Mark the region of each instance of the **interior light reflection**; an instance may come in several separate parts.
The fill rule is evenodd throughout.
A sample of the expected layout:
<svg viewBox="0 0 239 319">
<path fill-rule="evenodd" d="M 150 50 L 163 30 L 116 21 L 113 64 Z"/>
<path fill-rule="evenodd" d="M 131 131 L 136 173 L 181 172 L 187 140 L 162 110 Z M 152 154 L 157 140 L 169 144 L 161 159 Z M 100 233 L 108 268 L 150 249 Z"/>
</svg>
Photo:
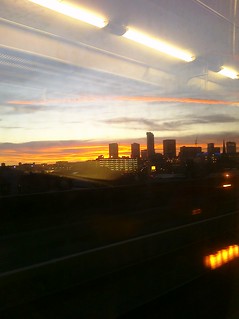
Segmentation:
<svg viewBox="0 0 239 319">
<path fill-rule="evenodd" d="M 202 213 L 202 212 L 201 208 L 197 208 L 192 210 L 192 215 L 197 215 Z"/>
<path fill-rule="evenodd" d="M 208 268 L 212 269 L 212 270 L 222 266 L 223 265 L 236 258 L 239 257 L 239 246 L 237 245 L 231 245 L 219 251 L 218 251 L 214 254 L 207 255 L 204 260 L 204 265 Z"/>
<path fill-rule="evenodd" d="M 230 184 L 223 184 L 223 188 L 227 188 L 233 186 Z"/>
</svg>

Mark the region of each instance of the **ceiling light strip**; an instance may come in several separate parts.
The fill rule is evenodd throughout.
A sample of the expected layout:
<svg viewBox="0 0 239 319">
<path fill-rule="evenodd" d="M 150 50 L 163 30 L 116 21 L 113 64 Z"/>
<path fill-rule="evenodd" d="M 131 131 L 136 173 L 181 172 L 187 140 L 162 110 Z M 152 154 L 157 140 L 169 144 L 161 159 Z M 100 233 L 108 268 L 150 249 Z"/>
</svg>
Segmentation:
<svg viewBox="0 0 239 319">
<path fill-rule="evenodd" d="M 238 72 L 237 72 L 234 70 L 224 67 L 222 67 L 222 68 L 218 73 L 229 78 L 234 79 L 238 79 L 239 77 Z"/>
<path fill-rule="evenodd" d="M 133 29 L 129 28 L 123 35 L 123 37 L 124 37 L 140 44 L 142 44 L 150 48 L 154 49 L 158 51 L 166 54 L 175 58 L 177 58 L 187 62 L 192 62 L 195 58 L 193 55 L 183 50 L 177 48 L 171 45 L 159 40 L 149 37 L 146 35 Z"/>
<path fill-rule="evenodd" d="M 99 28 L 101 28 L 105 27 L 108 23 L 108 21 L 102 17 L 99 16 L 84 9 L 72 5 L 66 2 L 59 0 L 28 0 L 31 2 L 49 9 L 59 13 L 70 17 L 84 22 Z"/>
</svg>

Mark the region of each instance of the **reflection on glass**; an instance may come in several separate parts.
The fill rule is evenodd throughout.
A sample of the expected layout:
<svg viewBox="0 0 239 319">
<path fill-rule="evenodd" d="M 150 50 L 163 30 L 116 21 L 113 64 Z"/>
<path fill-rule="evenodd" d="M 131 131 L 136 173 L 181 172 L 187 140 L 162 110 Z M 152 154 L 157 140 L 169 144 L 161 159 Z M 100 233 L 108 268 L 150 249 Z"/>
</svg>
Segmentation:
<svg viewBox="0 0 239 319">
<path fill-rule="evenodd" d="M 202 212 L 201 208 L 197 208 L 192 210 L 192 215 L 197 215 L 202 213 Z"/>
<path fill-rule="evenodd" d="M 233 186 L 230 184 L 223 184 L 223 188 L 227 188 Z"/>
<path fill-rule="evenodd" d="M 221 250 L 219 250 L 214 254 L 207 255 L 204 260 L 204 265 L 208 268 L 212 269 L 212 270 L 222 266 L 230 261 L 234 260 L 235 258 L 239 257 L 239 246 L 237 245 L 231 245 Z"/>
</svg>

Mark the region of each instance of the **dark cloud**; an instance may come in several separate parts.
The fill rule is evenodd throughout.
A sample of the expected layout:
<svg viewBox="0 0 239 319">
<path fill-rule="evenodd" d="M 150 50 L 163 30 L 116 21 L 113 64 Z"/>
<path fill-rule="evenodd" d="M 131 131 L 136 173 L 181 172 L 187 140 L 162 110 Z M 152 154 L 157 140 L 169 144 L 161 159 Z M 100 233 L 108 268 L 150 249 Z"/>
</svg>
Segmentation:
<svg viewBox="0 0 239 319">
<path fill-rule="evenodd" d="M 177 121 L 170 121 L 164 122 L 162 123 L 162 127 L 163 127 L 165 131 L 172 130 L 176 130 L 178 131 L 183 129 L 187 123 L 186 122 L 186 121 L 179 120 Z"/>
<path fill-rule="evenodd" d="M 189 125 L 191 120 L 191 124 L 195 124 L 214 123 L 229 123 L 238 122 L 239 120 L 238 118 L 225 114 L 219 114 L 203 116 L 198 116 L 194 114 L 195 115 L 188 115 L 187 118 L 190 118 L 188 123 Z"/>
<path fill-rule="evenodd" d="M 122 118 L 117 118 L 104 121 L 104 123 L 109 124 L 117 124 L 122 125 L 129 124 L 126 129 L 138 130 L 139 128 L 142 129 L 156 131 L 166 131 L 174 129 L 180 130 L 180 126 L 182 125 L 181 121 L 171 121 L 160 123 L 159 121 L 144 119 L 140 118 L 140 119 L 129 118 L 121 117 Z"/>
<path fill-rule="evenodd" d="M 205 132 L 204 134 L 198 134 L 182 136 L 177 138 L 178 143 L 192 144 L 194 143 L 197 138 L 198 147 L 201 144 L 213 143 L 217 144 L 222 145 L 223 141 L 223 140 L 228 141 L 233 141 L 238 142 L 239 136 L 238 131 L 233 131 L 229 132 L 227 131 L 223 131 L 221 132 L 209 133 Z"/>
<path fill-rule="evenodd" d="M 0 129 L 22 129 L 25 127 L 15 126 L 0 126 Z"/>
<path fill-rule="evenodd" d="M 183 116 L 183 118 L 179 118 L 178 120 L 170 120 L 162 122 L 158 120 L 154 120 L 141 118 L 134 118 L 122 117 L 105 120 L 104 123 L 108 124 L 124 126 L 122 127 L 124 128 L 126 124 L 128 129 L 139 129 L 139 128 L 148 130 L 157 131 L 171 131 L 175 130 L 180 131 L 184 129 L 188 126 L 198 124 L 208 124 L 212 123 L 216 124 L 223 123 L 234 123 L 239 121 L 238 118 L 229 115 L 223 114 L 219 114 L 204 116 L 200 116 L 192 114 L 191 115 Z"/>
<path fill-rule="evenodd" d="M 64 141 L 36 141 L 21 143 L 0 143 L 0 150 L 8 150 L 25 151 L 29 151 L 33 152 L 35 150 L 40 152 L 42 150 L 48 148 L 52 148 L 56 147 L 61 148 L 68 147 L 72 147 L 86 144 L 91 142 L 91 140 L 66 140 Z"/>
<path fill-rule="evenodd" d="M 116 118 L 105 120 L 104 119 L 104 123 L 109 124 L 117 124 L 132 123 L 139 123 L 141 120 L 130 118 L 122 117 L 118 117 L 120 118 Z"/>
<path fill-rule="evenodd" d="M 187 116 L 180 120 L 163 122 L 162 125 L 169 129 L 176 129 L 176 130 L 185 128 L 186 126 L 198 124 L 211 124 L 230 123 L 234 123 L 239 121 L 238 118 L 224 114 L 218 114 L 214 115 L 202 116 L 193 115 Z"/>
<path fill-rule="evenodd" d="M 104 121 L 104 123 L 111 124 L 117 124 L 121 125 L 122 124 L 125 128 L 125 124 L 131 124 L 126 127 L 133 130 L 141 128 L 142 129 L 153 131 L 168 131 L 175 130 L 179 131 L 180 130 L 187 124 L 194 124 L 184 120 L 170 121 L 163 122 L 152 120 L 145 119 L 123 118 L 115 118 L 117 119 L 112 119 Z"/>
</svg>

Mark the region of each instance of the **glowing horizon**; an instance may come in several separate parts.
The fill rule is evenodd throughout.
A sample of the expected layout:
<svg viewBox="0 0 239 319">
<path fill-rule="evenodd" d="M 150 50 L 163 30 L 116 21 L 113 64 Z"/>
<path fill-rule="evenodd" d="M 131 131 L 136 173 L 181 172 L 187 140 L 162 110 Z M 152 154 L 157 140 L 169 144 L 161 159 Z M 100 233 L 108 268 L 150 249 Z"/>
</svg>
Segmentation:
<svg viewBox="0 0 239 319">
<path fill-rule="evenodd" d="M 30 163 L 34 162 L 38 164 L 46 163 L 51 164 L 60 161 L 76 162 L 80 161 L 95 160 L 98 156 L 102 155 L 107 159 L 109 155 L 109 143 L 107 142 L 104 144 L 90 144 L 80 145 L 80 141 L 78 145 L 72 144 L 60 146 L 56 145 L 46 147 L 42 147 L 40 144 L 38 147 L 31 148 L 31 146 L 26 147 L 25 145 L 21 147 L 13 149 L 9 148 L 3 149 L 1 151 L 0 158 L 0 162 L 9 165 L 17 165 L 19 162 L 24 163 Z M 131 156 L 131 143 L 119 143 L 119 157 L 126 156 Z M 155 143 L 155 153 L 163 153 L 163 143 Z M 195 144 L 177 143 L 177 154 L 179 151 L 181 146 L 195 146 Z M 147 149 L 146 143 L 139 143 L 141 151 Z M 198 147 L 202 147 L 202 150 L 206 150 L 206 144 L 202 144 Z"/>
<path fill-rule="evenodd" d="M 162 140 L 170 138 L 177 139 L 177 154 L 181 146 L 195 146 L 194 140 L 197 136 L 204 135 L 199 141 L 198 145 L 205 151 L 207 143 L 212 142 L 221 147 L 223 139 L 231 139 L 237 141 L 237 126 L 238 120 L 236 114 L 239 101 L 232 101 L 179 97 L 173 97 L 129 95 L 83 95 L 75 98 L 59 98 L 19 100 L 7 100 L 6 105 L 6 124 L 9 117 L 9 122 L 4 131 L 2 138 L 2 144 L 6 142 L 12 143 L 8 149 L 0 149 L 0 161 L 13 165 L 19 162 L 53 163 L 57 161 L 81 161 L 94 160 L 100 155 L 108 158 L 108 144 L 116 141 L 119 145 L 119 156 L 131 156 L 130 144 L 140 141 L 141 149 L 146 149 L 146 131 L 152 131 L 155 136 L 155 148 L 157 153 L 162 153 Z M 230 107 L 230 114 L 225 114 L 223 110 L 224 105 Z M 200 113 L 195 109 L 192 105 L 200 105 Z M 229 131 L 225 131 L 225 125 L 230 124 Z M 30 137 L 39 142 L 28 142 Z M 79 141 L 79 143 L 71 145 L 72 140 Z M 66 141 L 63 146 L 60 141 Z M 209 115 L 205 113 L 210 109 Z"/>
</svg>

